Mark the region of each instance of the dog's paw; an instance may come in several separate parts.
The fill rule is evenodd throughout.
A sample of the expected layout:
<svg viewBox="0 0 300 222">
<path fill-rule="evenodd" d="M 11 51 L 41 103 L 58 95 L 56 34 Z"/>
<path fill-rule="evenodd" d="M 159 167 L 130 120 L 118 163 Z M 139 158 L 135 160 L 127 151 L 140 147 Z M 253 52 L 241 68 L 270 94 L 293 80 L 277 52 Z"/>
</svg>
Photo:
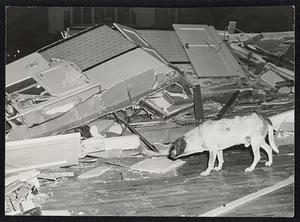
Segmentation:
<svg viewBox="0 0 300 222">
<path fill-rule="evenodd" d="M 216 167 L 214 167 L 213 170 L 215 171 L 219 171 L 223 168 L 218 166 Z"/>
<path fill-rule="evenodd" d="M 265 164 L 265 166 L 271 166 L 272 164 L 272 162 L 271 161 L 267 161 Z"/>
<path fill-rule="evenodd" d="M 254 170 L 253 168 L 249 167 L 245 169 L 245 172 L 250 172 Z"/>
<path fill-rule="evenodd" d="M 208 176 L 210 173 L 211 172 L 205 171 L 204 170 L 201 174 L 200 172 L 200 176 Z"/>
</svg>

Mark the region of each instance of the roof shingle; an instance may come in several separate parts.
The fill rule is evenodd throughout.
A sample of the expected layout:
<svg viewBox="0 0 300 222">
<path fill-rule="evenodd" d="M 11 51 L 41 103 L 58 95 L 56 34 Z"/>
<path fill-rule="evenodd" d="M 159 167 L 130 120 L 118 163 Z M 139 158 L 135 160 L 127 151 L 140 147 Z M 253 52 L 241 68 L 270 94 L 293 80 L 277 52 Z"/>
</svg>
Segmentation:
<svg viewBox="0 0 300 222">
<path fill-rule="evenodd" d="M 92 29 L 83 33 L 79 33 L 75 36 L 57 43 L 52 46 L 51 45 L 39 51 L 42 56 L 48 60 L 55 58 L 73 62 L 83 70 L 85 70 L 93 66 L 125 52 L 136 47 L 136 45 L 125 38 L 119 33 L 113 30 L 107 26 L 103 25 Z"/>
</svg>

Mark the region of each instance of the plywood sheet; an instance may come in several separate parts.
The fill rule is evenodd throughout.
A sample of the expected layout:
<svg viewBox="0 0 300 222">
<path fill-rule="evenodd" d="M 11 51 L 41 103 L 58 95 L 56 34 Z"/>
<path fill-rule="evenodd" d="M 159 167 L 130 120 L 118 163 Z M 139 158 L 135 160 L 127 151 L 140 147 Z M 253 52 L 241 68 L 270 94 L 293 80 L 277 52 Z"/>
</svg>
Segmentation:
<svg viewBox="0 0 300 222">
<path fill-rule="evenodd" d="M 107 89 L 119 82 L 133 77 L 141 73 L 151 70 L 155 70 L 155 72 L 167 73 L 173 70 L 159 60 L 150 55 L 141 48 L 136 48 L 138 49 L 133 50 L 106 62 L 87 71 L 85 73 L 89 79 L 94 83 L 101 83 L 101 89 Z"/>
<path fill-rule="evenodd" d="M 185 50 L 196 72 L 199 77 L 216 77 L 239 76 L 245 76 L 245 74 L 234 57 L 225 43 L 221 41 L 216 32 L 214 27 L 205 25 L 196 25 L 174 24 L 173 26 L 179 39 L 184 47 Z"/>
</svg>

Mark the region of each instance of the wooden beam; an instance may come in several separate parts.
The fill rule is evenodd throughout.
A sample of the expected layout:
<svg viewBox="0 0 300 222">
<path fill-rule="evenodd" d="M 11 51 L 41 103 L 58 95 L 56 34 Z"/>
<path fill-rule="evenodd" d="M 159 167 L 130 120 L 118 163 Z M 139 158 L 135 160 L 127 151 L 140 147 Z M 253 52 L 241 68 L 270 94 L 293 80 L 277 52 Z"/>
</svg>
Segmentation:
<svg viewBox="0 0 300 222">
<path fill-rule="evenodd" d="M 117 113 L 113 113 L 113 114 L 117 120 L 118 121 L 122 123 L 133 133 L 138 136 L 139 136 L 140 139 L 149 149 L 158 153 L 159 152 L 156 148 L 155 146 L 154 146 L 145 138 L 136 130 L 126 122 L 117 115 Z"/>
<path fill-rule="evenodd" d="M 200 85 L 196 85 L 194 89 L 193 87 L 193 93 L 194 109 L 194 113 L 196 124 L 197 127 L 202 121 L 203 123 L 204 118 L 204 114 L 202 100 Z"/>
<path fill-rule="evenodd" d="M 92 137 L 87 139 L 82 142 L 84 148 L 84 154 L 88 154 L 101 151 L 105 151 L 117 149 L 126 150 L 137 149 L 140 145 L 140 138 L 136 135 L 127 135 L 127 136 L 105 137 Z"/>
<path fill-rule="evenodd" d="M 229 211 L 239 207 L 247 203 L 263 196 L 280 189 L 294 183 L 294 175 L 293 175 L 288 178 L 273 185 L 250 194 L 236 200 L 217 208 L 207 212 L 199 216 L 206 217 L 214 217 L 219 216 Z"/>
<path fill-rule="evenodd" d="M 25 170 L 41 168 L 45 168 L 54 166 L 65 165 L 74 165 L 78 163 L 78 159 L 80 155 L 81 148 L 80 143 L 80 133 L 74 133 L 72 134 L 60 135 L 54 136 L 31 139 L 9 142 L 5 143 L 5 174 L 9 173 L 18 172 Z"/>
</svg>

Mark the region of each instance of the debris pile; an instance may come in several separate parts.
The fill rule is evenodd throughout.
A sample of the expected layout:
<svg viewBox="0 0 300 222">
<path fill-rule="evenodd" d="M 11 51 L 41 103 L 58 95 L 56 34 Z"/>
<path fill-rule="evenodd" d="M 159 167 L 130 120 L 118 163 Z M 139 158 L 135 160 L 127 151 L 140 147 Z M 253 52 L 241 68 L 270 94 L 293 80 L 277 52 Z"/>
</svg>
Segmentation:
<svg viewBox="0 0 300 222">
<path fill-rule="evenodd" d="M 38 215 L 40 212 L 40 206 L 33 202 L 33 196 L 38 194 L 38 189 L 40 186 L 37 177 L 38 173 L 39 175 L 39 171 L 33 170 L 34 171 L 29 171 L 16 175 L 5 178 L 5 215 Z"/>
<path fill-rule="evenodd" d="M 294 143 L 294 67 L 293 50 L 295 38 L 293 32 L 246 34 L 235 28 L 238 24 L 231 22 L 226 31 L 216 31 L 213 26 L 173 24 L 174 30 L 165 31 L 157 30 L 138 30 L 115 23 L 110 27 L 105 25 L 92 27 L 58 41 L 6 66 L 6 114 L 5 191 L 5 215 L 71 215 L 67 210 L 56 211 L 41 208 L 38 202 L 44 202 L 47 196 L 39 196 L 38 190 L 61 184 L 65 181 L 79 183 L 95 179 L 104 183 L 170 175 L 184 164 L 183 160 L 172 161 L 166 158 L 173 141 L 206 119 L 217 119 L 255 111 L 268 116 L 275 127 L 276 144 L 280 146 Z"/>
</svg>

